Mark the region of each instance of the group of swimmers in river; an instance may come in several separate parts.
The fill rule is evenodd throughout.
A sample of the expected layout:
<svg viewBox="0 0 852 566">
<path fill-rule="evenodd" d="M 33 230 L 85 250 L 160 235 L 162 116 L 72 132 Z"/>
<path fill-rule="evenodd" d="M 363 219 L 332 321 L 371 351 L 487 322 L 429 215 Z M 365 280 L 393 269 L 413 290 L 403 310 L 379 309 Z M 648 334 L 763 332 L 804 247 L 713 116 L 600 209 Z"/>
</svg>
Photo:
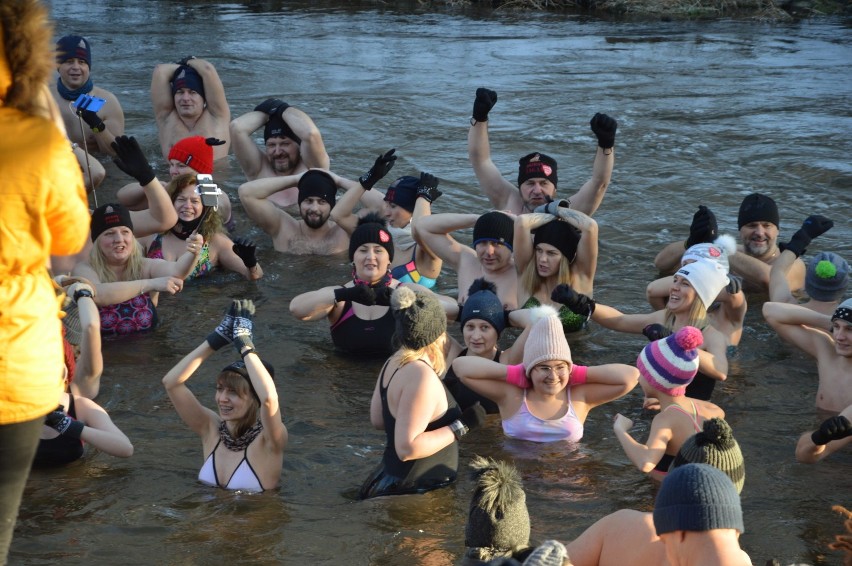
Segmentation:
<svg viewBox="0 0 852 566">
<path fill-rule="evenodd" d="M 305 113 L 279 99 L 268 99 L 232 121 L 220 78 L 211 63 L 192 57 L 156 67 L 150 86 L 163 154 L 169 160 L 171 179 L 164 188 L 135 139 L 124 135 L 124 119 L 117 97 L 91 83 L 91 45 L 81 36 L 65 36 L 58 41 L 56 98 L 91 190 L 104 179 L 93 153 L 111 154 L 119 168 L 137 181 L 118 190 L 118 202 L 99 205 L 92 214 L 90 246 L 78 257 L 55 257 L 56 282 L 66 290 L 66 352 L 68 387 L 60 408 L 46 418 L 38 464 L 63 464 L 81 457 L 83 442 L 115 456 L 128 457 L 134 452 L 131 443 L 96 402 L 102 369 L 101 336 L 122 336 L 156 329 L 158 294 L 178 294 L 186 282 L 223 267 L 251 281 L 264 277 L 253 240 L 229 236 L 235 212 L 226 192 L 208 188 L 215 162 L 233 151 L 248 180 L 237 190 L 244 212 L 281 253 L 347 254 L 353 268 L 342 284 L 306 291 L 290 300 L 291 315 L 302 321 L 328 320 L 332 342 L 344 355 L 385 357 L 365 417 L 388 438 L 382 460 L 360 488 L 360 498 L 420 493 L 450 485 L 458 474 L 459 440 L 495 414 L 506 436 L 532 442 L 580 442 L 589 411 L 641 387 L 644 407 L 657 411 L 644 444 L 628 434 L 634 422 L 619 413 L 612 428 L 631 463 L 665 485 L 669 472 L 694 461 L 715 465 L 739 492 L 744 480 L 744 462 L 720 406 L 710 401 L 716 384 L 728 378 L 728 357 L 740 343 L 749 292 L 769 293 L 762 314 L 780 336 L 817 360 L 816 408 L 837 414 L 800 438 L 794 454 L 802 462 L 816 462 L 852 442 L 852 298 L 844 302 L 850 266 L 837 254 L 822 251 L 805 264 L 800 256 L 834 222 L 817 214 L 807 218 L 789 241 L 779 246 L 779 211 L 771 197 L 754 192 L 743 199 L 737 219 L 741 242 L 720 234 L 714 212 L 701 205 L 690 223 L 688 239 L 666 246 L 654 262 L 667 275 L 647 285 L 648 313 L 627 314 L 593 299 L 598 257 L 598 224 L 593 218 L 604 197 L 613 170 L 616 120 L 598 113 L 589 122 L 597 141 L 591 178 L 566 200 L 557 193 L 557 160 L 540 152 L 520 158 L 516 185 L 503 178 L 490 156 L 487 121 L 498 94 L 484 87 L 476 90 L 467 147 L 476 178 L 495 210 L 481 213 L 432 213 L 441 181 L 430 172 L 396 178 L 383 193 L 375 188 L 395 166 L 396 151 L 383 152 L 357 181 L 332 172 L 319 129 Z M 283 423 L 271 366 L 263 362 L 253 344 L 253 303 L 236 299 L 209 335 L 162 379 L 179 417 L 202 439 L 204 461 L 197 479 L 206 484 L 245 492 L 278 488 L 289 433 Z M 622 332 L 642 334 L 649 339 L 634 365 L 607 363 L 580 365 L 573 360 L 568 339 L 591 323 Z M 574 564 L 601 563 L 603 534 L 629 527 L 660 543 L 648 556 L 665 556 L 654 521 L 644 513 L 595 526 L 566 548 Z M 231 343 L 241 358 L 216 376 L 216 412 L 199 403 L 186 384 L 209 356 Z M 77 111 L 70 103 L 83 93 L 107 100 L 101 112 Z M 450 271 L 456 274 L 458 293 L 452 298 L 435 292 L 437 279 Z M 250 137 L 263 127 L 263 150 Z M 472 228 L 470 246 L 458 231 Z M 460 332 L 448 332 L 448 322 L 459 322 Z M 721 528 L 741 532 L 741 521 Z"/>
</svg>

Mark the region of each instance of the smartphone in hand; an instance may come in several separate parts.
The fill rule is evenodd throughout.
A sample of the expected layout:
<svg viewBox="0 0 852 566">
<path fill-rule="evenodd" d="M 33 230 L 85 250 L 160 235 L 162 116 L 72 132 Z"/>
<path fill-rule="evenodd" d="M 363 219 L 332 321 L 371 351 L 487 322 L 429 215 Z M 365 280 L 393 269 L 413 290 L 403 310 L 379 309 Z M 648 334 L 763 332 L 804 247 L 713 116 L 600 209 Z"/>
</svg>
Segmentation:
<svg viewBox="0 0 852 566">
<path fill-rule="evenodd" d="M 88 110 L 94 112 L 98 112 L 105 104 L 106 100 L 101 98 L 96 97 L 85 94 L 81 94 L 73 103 L 74 108 L 78 113 L 84 110 Z"/>
</svg>

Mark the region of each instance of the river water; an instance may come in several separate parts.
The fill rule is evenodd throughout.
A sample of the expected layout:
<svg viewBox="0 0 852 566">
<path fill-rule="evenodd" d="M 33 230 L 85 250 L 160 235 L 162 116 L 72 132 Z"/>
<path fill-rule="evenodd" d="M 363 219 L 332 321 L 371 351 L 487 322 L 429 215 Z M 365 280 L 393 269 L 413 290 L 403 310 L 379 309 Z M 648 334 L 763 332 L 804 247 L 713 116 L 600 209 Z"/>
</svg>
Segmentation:
<svg viewBox="0 0 852 566">
<path fill-rule="evenodd" d="M 128 132 L 138 137 L 164 179 L 168 173 L 159 152 L 148 92 L 153 65 L 192 54 L 213 61 L 222 77 L 234 117 L 273 94 L 307 111 L 320 127 L 335 171 L 354 178 L 370 166 L 378 153 L 395 146 L 400 157 L 392 175 L 435 172 L 445 193 L 435 206 L 435 212 L 488 209 L 466 156 L 466 134 L 475 88 L 488 85 L 500 94 L 490 122 L 493 159 L 511 180 L 519 156 L 538 149 L 559 159 L 561 195 L 574 190 L 589 177 L 595 144 L 587 122 L 599 110 L 619 119 L 614 181 L 598 213 L 601 244 L 595 298 L 630 312 L 645 311 L 644 285 L 656 276 L 652 257 L 668 240 L 684 237 L 699 202 L 715 210 L 723 233 L 735 233 L 738 202 L 752 190 L 772 194 L 782 209 L 782 241 L 812 212 L 833 217 L 836 227 L 813 243 L 811 251 L 834 250 L 852 261 L 852 164 L 852 36 L 848 23 L 834 18 L 776 25 L 749 22 L 620 22 L 561 15 L 424 8 L 417 3 L 399 9 L 340 2 L 178 2 L 131 0 L 89 0 L 84 3 L 51 2 L 58 34 L 79 33 L 92 40 L 94 82 L 116 93 L 125 108 Z M 298 323 L 288 314 L 289 299 L 305 290 L 345 281 L 346 259 L 279 255 L 242 213 L 235 193 L 243 177 L 233 157 L 217 166 L 216 178 L 234 199 L 239 234 L 255 236 L 266 276 L 255 285 L 221 272 L 161 302 L 162 327 L 153 334 L 104 344 L 106 368 L 99 400 L 136 445 L 134 457 L 123 461 L 92 450 L 84 460 L 59 471 L 35 471 L 27 488 L 10 556 L 11 564 L 451 564 L 463 553 L 464 527 L 472 485 L 463 470 L 456 486 L 423 496 L 354 501 L 353 493 L 382 455 L 384 436 L 369 425 L 369 400 L 380 362 L 352 362 L 332 351 L 326 323 Z M 739 355 L 732 359 L 728 382 L 717 388 L 714 400 L 724 407 L 745 455 L 747 475 L 742 498 L 747 531 L 740 540 L 757 565 L 774 556 L 783 563 L 840 564 L 840 557 L 825 547 L 843 527 L 831 504 L 852 505 L 852 458 L 847 450 L 814 467 L 794 462 L 795 439 L 825 417 L 813 409 L 816 381 L 813 361 L 781 343 L 760 317 L 761 296 L 753 296 Z M 273 364 L 290 439 L 280 491 L 242 496 L 203 487 L 194 480 L 202 461 L 200 441 L 178 420 L 160 383 L 163 374 L 214 326 L 230 297 L 251 297 L 258 305 L 257 346 Z M 611 419 L 618 410 L 637 420 L 633 435 L 644 440 L 651 415 L 640 412 L 640 392 L 591 412 L 580 448 L 508 442 L 495 421 L 464 439 L 461 450 L 463 468 L 474 453 L 514 460 L 525 481 L 534 539 L 571 540 L 599 517 L 623 507 L 651 510 L 656 489 L 628 461 L 611 431 Z M 570 342 L 576 359 L 584 363 L 633 362 L 645 339 L 593 327 Z M 110 164 L 99 200 L 105 203 L 128 178 Z M 212 370 L 190 383 L 199 398 L 213 407 Z M 441 278 L 438 290 L 454 295 L 454 276 Z M 231 356 L 219 354 L 212 366 L 227 365 Z"/>
</svg>

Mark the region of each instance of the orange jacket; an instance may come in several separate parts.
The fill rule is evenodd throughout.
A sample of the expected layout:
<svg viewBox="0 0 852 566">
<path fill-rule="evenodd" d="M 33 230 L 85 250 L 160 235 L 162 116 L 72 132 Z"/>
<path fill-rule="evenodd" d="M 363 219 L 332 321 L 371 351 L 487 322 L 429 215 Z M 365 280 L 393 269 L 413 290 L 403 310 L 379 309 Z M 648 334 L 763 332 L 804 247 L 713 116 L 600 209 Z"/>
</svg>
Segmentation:
<svg viewBox="0 0 852 566">
<path fill-rule="evenodd" d="M 28 421 L 42 416 L 56 408 L 63 386 L 63 356 L 59 302 L 47 270 L 50 255 L 70 255 L 80 251 L 89 232 L 90 219 L 82 174 L 70 148 L 70 143 L 52 121 L 0 105 L 0 425 Z"/>
</svg>

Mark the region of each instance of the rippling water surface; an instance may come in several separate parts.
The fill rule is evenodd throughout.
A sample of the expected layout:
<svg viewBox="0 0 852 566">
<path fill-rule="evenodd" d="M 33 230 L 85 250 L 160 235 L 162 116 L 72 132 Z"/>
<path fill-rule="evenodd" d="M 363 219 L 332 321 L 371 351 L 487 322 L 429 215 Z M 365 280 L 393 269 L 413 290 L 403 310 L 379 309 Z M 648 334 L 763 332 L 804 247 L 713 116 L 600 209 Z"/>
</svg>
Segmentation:
<svg viewBox="0 0 852 566">
<path fill-rule="evenodd" d="M 94 82 L 118 94 L 126 112 L 128 132 L 137 136 L 165 179 L 148 94 L 153 65 L 192 54 L 212 60 L 222 77 L 234 117 L 273 94 L 308 112 L 320 127 L 336 172 L 355 178 L 383 151 L 394 146 L 400 156 L 393 175 L 430 171 L 441 177 L 444 193 L 435 212 L 488 209 L 466 157 L 466 136 L 474 91 L 479 85 L 494 88 L 500 96 L 490 120 L 493 159 L 509 179 L 515 176 L 517 157 L 538 149 L 559 159 L 560 192 L 573 191 L 589 177 L 595 144 L 587 122 L 596 111 L 608 112 L 619 120 L 615 174 L 597 218 L 602 236 L 595 298 L 631 312 L 645 311 L 644 285 L 655 276 L 652 257 L 665 242 L 685 236 L 694 208 L 701 202 L 716 211 L 722 232 L 734 233 L 738 203 L 751 191 L 767 192 L 780 202 L 783 240 L 812 212 L 831 216 L 837 223 L 809 251 L 834 250 L 851 260 L 852 34 L 843 20 L 818 20 L 780 25 L 735 22 L 621 23 L 558 15 L 361 8 L 330 2 L 191 2 L 92 0 L 84 4 L 51 2 L 58 33 L 80 33 L 92 40 Z M 326 323 L 298 323 L 288 314 L 289 299 L 305 290 L 345 281 L 346 259 L 299 257 L 273 253 L 265 236 L 247 221 L 235 197 L 242 175 L 234 158 L 217 165 L 217 178 L 236 202 L 238 233 L 257 238 L 266 277 L 255 285 L 221 273 L 161 302 L 162 327 L 154 334 L 105 344 L 106 369 L 99 401 L 134 442 L 136 453 L 127 461 L 94 452 L 67 469 L 35 472 L 27 489 L 10 558 L 12 564 L 411 564 L 451 564 L 460 556 L 471 485 L 464 472 L 456 486 L 423 496 L 356 502 L 352 494 L 380 458 L 385 437 L 368 424 L 369 400 L 380 362 L 354 363 L 333 353 Z M 741 349 L 714 400 L 724 407 L 746 457 L 744 547 L 757 565 L 774 556 L 787 563 L 840 564 L 839 556 L 825 548 L 842 527 L 830 504 L 852 505 L 852 460 L 846 452 L 813 467 L 794 463 L 796 437 L 823 419 L 812 409 L 817 380 L 812 361 L 782 344 L 760 318 L 760 297 L 753 297 Z M 240 496 L 202 487 L 194 480 L 202 461 L 200 441 L 177 419 L 159 380 L 217 322 L 229 297 L 250 297 L 259 304 L 257 347 L 273 362 L 290 440 L 280 492 Z M 633 435 L 644 440 L 651 414 L 641 414 L 639 392 L 592 412 L 580 448 L 508 442 L 496 421 L 462 441 L 462 465 L 475 453 L 515 460 L 525 480 L 534 538 L 570 540 L 598 518 L 621 507 L 651 509 L 655 489 L 628 461 L 611 431 L 611 418 L 618 410 L 638 420 Z M 633 362 L 644 339 L 593 327 L 585 335 L 570 338 L 575 358 L 584 363 Z M 190 386 L 203 401 L 213 406 L 212 368 L 194 377 Z M 128 179 L 111 164 L 99 199 L 104 202 Z M 450 274 L 439 281 L 440 290 L 452 295 L 456 284 Z M 220 353 L 210 366 L 226 365 L 231 357 Z"/>
</svg>

